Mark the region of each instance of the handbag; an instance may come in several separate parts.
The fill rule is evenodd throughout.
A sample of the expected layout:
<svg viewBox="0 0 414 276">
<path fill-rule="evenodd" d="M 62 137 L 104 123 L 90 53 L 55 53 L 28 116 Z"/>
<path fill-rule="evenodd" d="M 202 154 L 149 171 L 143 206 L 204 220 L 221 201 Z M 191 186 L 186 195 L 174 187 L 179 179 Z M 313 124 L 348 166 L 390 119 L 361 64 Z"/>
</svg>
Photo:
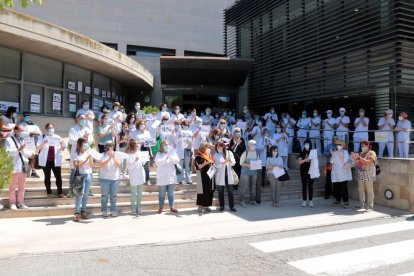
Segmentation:
<svg viewBox="0 0 414 276">
<path fill-rule="evenodd" d="M 39 169 L 41 168 L 39 164 L 39 156 L 37 153 L 34 157 L 34 161 L 35 159 L 34 164 L 34 169 Z"/>
<path fill-rule="evenodd" d="M 84 177 L 79 175 L 79 169 L 76 169 L 74 176 L 72 180 L 71 187 L 74 195 L 77 196 L 82 196 L 83 194 L 83 187 Z"/>
<path fill-rule="evenodd" d="M 233 167 L 231 170 L 232 172 L 234 183 L 233 185 L 238 185 L 239 183 L 239 178 L 237 174 L 234 170 Z"/>
<path fill-rule="evenodd" d="M 286 181 L 290 180 L 290 177 L 286 169 L 284 169 L 285 172 L 286 173 L 278 177 L 278 180 L 281 181 Z"/>
<path fill-rule="evenodd" d="M 377 164 L 375 165 L 376 175 L 379 175 L 381 173 L 381 169 L 379 165 L 380 164 Z"/>
</svg>

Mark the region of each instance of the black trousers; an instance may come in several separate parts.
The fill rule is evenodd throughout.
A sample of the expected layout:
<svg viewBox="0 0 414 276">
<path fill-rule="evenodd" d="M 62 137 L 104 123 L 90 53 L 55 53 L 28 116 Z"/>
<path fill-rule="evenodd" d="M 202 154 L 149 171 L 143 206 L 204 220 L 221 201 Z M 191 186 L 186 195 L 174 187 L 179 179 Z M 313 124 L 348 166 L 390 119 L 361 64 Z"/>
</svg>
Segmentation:
<svg viewBox="0 0 414 276">
<path fill-rule="evenodd" d="M 313 199 L 313 186 L 314 180 L 310 178 L 310 176 L 307 171 L 309 170 L 301 170 L 300 172 L 301 176 L 302 188 L 302 193 L 303 199 L 305 202 L 308 198 L 310 201 Z M 307 192 L 309 191 L 309 197 L 307 196 Z"/>
<path fill-rule="evenodd" d="M 324 194 L 325 198 L 329 198 L 332 193 L 332 187 L 331 174 L 331 170 L 328 170 L 326 175 L 325 190 Z"/>
<path fill-rule="evenodd" d="M 256 201 L 259 205 L 261 203 L 262 187 L 264 187 L 266 182 L 266 167 L 262 167 L 262 168 L 261 172 L 260 169 L 258 172 L 256 184 Z"/>
<path fill-rule="evenodd" d="M 347 182 L 349 181 L 344 181 L 342 182 L 334 182 L 333 185 L 333 191 L 335 199 L 337 202 L 341 202 L 341 198 L 344 203 L 348 203 L 348 193 Z"/>
<path fill-rule="evenodd" d="M 56 179 L 57 193 L 58 195 L 63 193 L 62 186 L 62 184 L 61 167 L 55 167 L 54 165 L 54 161 L 47 161 L 45 167 L 43 167 L 43 171 L 45 176 L 44 183 L 46 188 L 47 194 L 51 194 L 52 193 L 51 186 L 51 171 L 53 171 L 53 173 Z"/>
</svg>

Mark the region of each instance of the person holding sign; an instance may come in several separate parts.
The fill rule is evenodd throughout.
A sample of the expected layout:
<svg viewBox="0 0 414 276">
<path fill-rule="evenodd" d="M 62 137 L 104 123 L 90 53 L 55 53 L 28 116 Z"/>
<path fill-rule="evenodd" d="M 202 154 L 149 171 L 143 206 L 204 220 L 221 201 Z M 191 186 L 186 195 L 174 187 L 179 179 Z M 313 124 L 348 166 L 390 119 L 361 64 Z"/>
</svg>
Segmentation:
<svg viewBox="0 0 414 276">
<path fill-rule="evenodd" d="M 116 135 L 116 130 L 112 120 L 110 119 L 108 115 L 103 115 L 101 118 L 98 128 L 98 138 L 99 136 L 98 144 L 98 148 L 100 153 L 104 153 L 105 151 L 105 144 L 109 141 L 113 142 Z"/>
<path fill-rule="evenodd" d="M 169 123 L 170 119 L 169 115 L 164 115 L 162 118 L 161 125 L 158 126 L 157 137 L 158 135 L 161 139 L 162 140 L 167 140 L 171 146 L 172 145 L 174 144 L 174 138 L 173 136 L 175 132 L 174 131 L 174 127 Z"/>
<path fill-rule="evenodd" d="M 193 139 L 192 138 L 193 134 L 189 128 L 188 122 L 184 120 L 181 124 L 182 129 L 180 129 L 175 136 L 175 141 L 177 152 L 178 157 L 179 155 L 180 161 L 181 172 L 178 176 L 178 181 L 181 185 L 184 177 L 187 184 L 192 184 L 191 179 L 191 171 L 192 149 L 192 143 Z M 179 121 L 174 122 L 178 123 Z"/>
<path fill-rule="evenodd" d="M 171 212 L 176 213 L 178 212 L 174 205 L 174 194 L 176 179 L 176 166 L 180 160 L 175 151 L 170 145 L 168 141 L 164 140 L 161 143 L 159 152 L 157 153 L 155 158 L 155 162 L 157 166 L 157 180 L 156 184 L 159 189 L 159 207 L 158 214 L 161 214 L 164 208 L 165 194 L 168 193 L 168 199 Z"/>
<path fill-rule="evenodd" d="M 248 144 L 247 150 L 241 155 L 240 162 L 241 167 L 240 188 L 240 205 L 244 208 L 246 208 L 246 204 L 244 198 L 245 198 L 246 190 L 250 187 L 250 199 L 253 206 L 257 205 L 256 198 L 256 185 L 258 172 L 261 168 L 261 164 L 257 168 L 252 164 L 256 161 L 261 162 L 258 154 L 256 150 L 256 141 L 250 140 Z"/>
<path fill-rule="evenodd" d="M 233 187 L 234 183 L 233 172 L 232 168 L 236 163 L 232 152 L 226 149 L 226 146 L 224 142 L 219 141 L 215 146 L 216 152 L 213 157 L 215 168 L 216 166 L 217 171 L 215 175 L 215 183 L 217 187 L 219 195 L 219 202 L 220 206 L 219 210 L 220 212 L 224 211 L 224 189 L 226 188 L 227 191 L 230 210 L 233 212 L 238 212 L 234 207 L 234 202 Z"/>
<path fill-rule="evenodd" d="M 202 142 L 199 147 L 195 158 L 195 162 L 197 171 L 197 200 L 198 212 L 204 213 L 205 212 L 209 212 L 212 210 L 208 207 L 212 206 L 213 197 L 214 193 L 214 187 L 212 179 L 208 174 L 208 171 L 213 167 L 214 161 L 210 153 L 210 145 L 206 142 Z"/>
<path fill-rule="evenodd" d="M 310 139 L 306 139 L 304 142 L 304 146 L 302 149 L 298 159 L 298 162 L 300 166 L 300 171 L 302 186 L 302 195 L 303 199 L 302 203 L 302 207 L 306 207 L 308 203 L 310 207 L 314 207 L 313 200 L 313 186 L 314 180 L 310 178 L 310 174 L 308 173 L 310 168 L 310 160 L 309 158 L 310 152 L 312 148 L 312 144 Z M 307 191 L 309 191 L 309 197 L 308 196 Z M 306 200 L 309 198 L 309 202 Z"/>
<path fill-rule="evenodd" d="M 280 156 L 283 160 L 283 162 L 286 169 L 288 166 L 288 147 L 289 139 L 281 125 L 277 125 L 276 130 L 276 132 L 273 138 L 275 142 L 278 147 L 278 156 Z"/>
<path fill-rule="evenodd" d="M 279 181 L 278 177 L 284 174 L 284 163 L 280 155 L 279 157 L 278 146 L 274 145 L 269 148 L 269 156 L 266 161 L 266 166 L 268 178 L 271 185 L 271 189 L 272 207 L 279 207 L 280 205 L 279 198 L 280 200 L 280 192 L 283 182 Z"/>
<path fill-rule="evenodd" d="M 151 145 L 148 144 L 148 141 L 152 139 L 150 133 L 147 129 L 146 121 L 143 119 L 141 119 L 137 121 L 136 126 L 136 130 L 131 133 L 131 138 L 133 138 L 137 140 L 139 144 L 139 150 L 142 151 L 148 152 L 149 156 L 152 156 Z M 149 166 L 149 162 L 146 162 L 142 165 L 144 166 L 145 174 L 145 184 L 150 185 L 151 185 L 150 181 Z"/>
<path fill-rule="evenodd" d="M 44 182 L 46 190 L 48 197 L 52 195 L 51 184 L 51 170 L 56 178 L 57 193 L 59 198 L 64 198 L 67 196 L 63 195 L 62 184 L 61 168 L 62 162 L 62 151 L 65 150 L 66 146 L 64 142 L 60 136 L 55 134 L 54 124 L 48 122 L 45 127 L 46 132 L 46 136 L 41 136 L 38 142 L 39 145 L 35 148 L 39 151 L 39 166 L 43 167 L 44 177 L 45 177 Z"/>
<path fill-rule="evenodd" d="M 82 195 L 76 195 L 75 204 L 75 212 L 74 216 L 73 221 L 78 222 L 80 218 L 87 219 L 87 214 L 86 210 L 90 188 L 93 176 L 92 173 L 92 168 L 94 165 L 93 157 L 87 153 L 89 146 L 88 141 L 83 138 L 79 138 L 77 144 L 76 155 L 73 159 L 74 167 L 79 170 L 79 175 L 83 178 L 82 189 Z"/>
<path fill-rule="evenodd" d="M 24 112 L 23 113 L 23 120 L 24 121 L 19 124 L 24 127 L 24 131 L 28 133 L 30 137 L 26 138 L 26 142 L 25 143 L 27 147 L 29 141 L 34 147 L 37 146 L 39 137 L 42 133 L 39 127 L 35 124 L 32 121 L 31 113 L 27 111 L 26 111 Z M 40 176 L 36 173 L 35 166 L 35 158 L 37 153 L 36 152 L 33 147 L 34 156 L 33 154 L 33 156 L 29 158 L 29 162 L 31 173 L 29 171 L 28 174 L 32 177 L 36 178 L 40 178 Z"/>
<path fill-rule="evenodd" d="M 379 143 L 378 157 L 381 158 L 383 157 L 383 154 L 386 144 L 388 153 L 388 157 L 393 158 L 394 156 L 393 152 L 394 142 L 394 134 L 392 130 L 393 130 L 396 124 L 393 118 L 393 112 L 391 109 L 387 109 L 385 113 L 384 117 L 380 118 L 379 122 L 378 123 L 378 129 L 384 132 L 384 133 L 386 137 L 386 142 L 379 142 L 378 145 Z"/>
<path fill-rule="evenodd" d="M 145 171 L 143 165 L 149 162 L 145 161 L 142 161 L 139 157 L 138 151 L 139 147 L 139 143 L 134 139 L 132 138 L 128 141 L 125 153 L 126 153 L 130 156 L 127 160 L 127 167 L 129 175 L 129 181 L 131 188 L 130 201 L 131 199 L 131 215 L 141 215 L 142 188 L 145 181 Z"/>
</svg>

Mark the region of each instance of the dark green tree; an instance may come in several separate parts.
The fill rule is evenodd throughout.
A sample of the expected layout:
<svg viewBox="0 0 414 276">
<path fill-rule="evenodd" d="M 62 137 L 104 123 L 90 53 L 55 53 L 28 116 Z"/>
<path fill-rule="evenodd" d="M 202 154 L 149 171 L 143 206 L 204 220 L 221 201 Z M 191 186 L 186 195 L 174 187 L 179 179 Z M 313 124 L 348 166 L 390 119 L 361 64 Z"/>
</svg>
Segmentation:
<svg viewBox="0 0 414 276">
<path fill-rule="evenodd" d="M 0 9 L 2 9 L 5 7 L 14 8 L 15 4 L 16 1 L 17 3 L 17 0 L 0 0 Z M 42 4 L 42 0 L 20 0 L 18 1 L 20 5 L 20 6 L 24 8 L 30 3 L 37 3 Z"/>
</svg>

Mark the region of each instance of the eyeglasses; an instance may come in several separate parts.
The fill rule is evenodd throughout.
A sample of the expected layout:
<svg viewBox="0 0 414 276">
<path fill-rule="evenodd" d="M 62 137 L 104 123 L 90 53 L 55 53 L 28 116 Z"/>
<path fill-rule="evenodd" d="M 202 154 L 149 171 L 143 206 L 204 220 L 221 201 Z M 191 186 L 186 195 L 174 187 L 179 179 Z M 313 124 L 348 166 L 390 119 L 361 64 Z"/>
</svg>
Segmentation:
<svg viewBox="0 0 414 276">
<path fill-rule="evenodd" d="M 109 144 L 105 145 L 105 148 L 112 148 L 114 146 L 112 144 Z"/>
</svg>

